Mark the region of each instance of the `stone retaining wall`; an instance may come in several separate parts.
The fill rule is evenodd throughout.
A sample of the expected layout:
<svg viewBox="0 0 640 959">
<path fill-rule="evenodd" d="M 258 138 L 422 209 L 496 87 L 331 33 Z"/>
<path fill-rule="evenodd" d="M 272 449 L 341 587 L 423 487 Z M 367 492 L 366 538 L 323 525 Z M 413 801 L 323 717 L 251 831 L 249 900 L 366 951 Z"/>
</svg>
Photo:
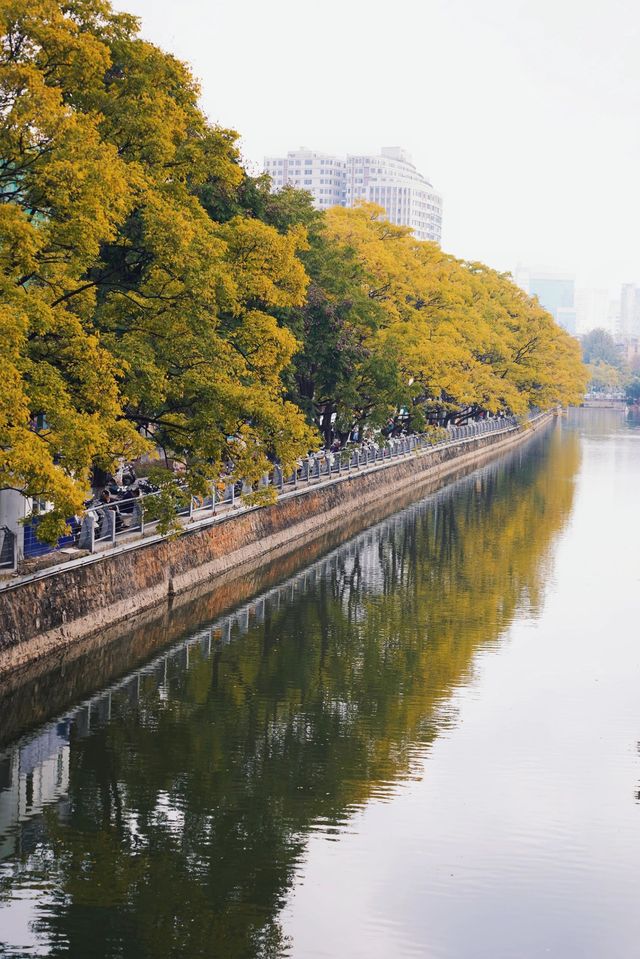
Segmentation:
<svg viewBox="0 0 640 959">
<path fill-rule="evenodd" d="M 175 539 L 139 543 L 134 547 L 94 557 L 89 563 L 71 566 L 0 591 L 0 675 L 69 646 L 171 598 L 204 583 L 210 588 L 222 580 L 247 575 L 274 558 L 300 550 L 304 544 L 323 536 L 331 526 L 353 526 L 354 517 L 361 515 L 364 523 L 374 507 L 384 503 L 392 513 L 399 497 L 418 498 L 428 484 L 438 484 L 463 474 L 519 444 L 550 423 L 555 414 L 551 413 L 519 431 L 502 434 L 489 434 L 446 447 L 425 451 L 404 459 L 340 477 L 320 486 L 300 489 L 281 498 L 275 505 L 220 518 L 206 525 L 196 525 Z"/>
</svg>

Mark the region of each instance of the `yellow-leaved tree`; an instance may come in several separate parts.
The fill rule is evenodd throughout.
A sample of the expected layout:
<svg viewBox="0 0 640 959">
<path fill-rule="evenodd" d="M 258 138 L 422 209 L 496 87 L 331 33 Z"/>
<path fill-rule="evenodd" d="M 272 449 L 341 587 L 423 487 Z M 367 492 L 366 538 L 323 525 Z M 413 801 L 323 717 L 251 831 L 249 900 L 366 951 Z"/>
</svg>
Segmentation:
<svg viewBox="0 0 640 959">
<path fill-rule="evenodd" d="M 346 435 L 354 426 L 365 424 L 420 429 L 425 423 L 464 419 L 484 411 L 522 413 L 533 407 L 547 408 L 580 400 L 586 381 L 577 341 L 568 335 L 539 304 L 516 287 L 509 277 L 478 263 L 461 261 L 441 250 L 436 244 L 414 240 L 408 228 L 390 225 L 382 208 L 365 202 L 354 209 L 332 208 L 311 235 L 311 253 L 302 255 L 311 278 L 311 292 L 297 327 L 304 341 L 304 352 L 296 358 L 298 398 L 330 438 L 334 431 Z"/>
<path fill-rule="evenodd" d="M 125 367 L 126 416 L 174 460 L 184 464 L 186 482 L 198 492 L 223 469 L 255 481 L 275 458 L 287 466 L 317 441 L 298 408 L 285 401 L 282 376 L 299 344 L 276 318 L 277 310 L 303 304 L 308 280 L 297 253 L 305 247 L 305 230 L 297 226 L 283 233 L 244 210 L 237 199 L 246 177 L 239 161 L 235 133 L 210 125 L 198 105 L 199 89 L 187 66 L 140 38 L 134 22 L 106 34 L 110 63 L 98 88 L 75 90 L 74 103 L 88 115 L 98 114 L 101 137 L 115 148 L 127 171 L 133 201 L 115 236 L 104 242 L 89 278 L 98 292 L 93 324 L 116 361 Z M 85 28 L 104 36 L 102 21 L 86 12 L 105 5 L 85 2 L 77 9 Z"/>
<path fill-rule="evenodd" d="M 416 429 L 485 411 L 519 412 L 577 400 L 586 384 L 578 346 L 537 303 L 518 290 L 508 277 L 477 263 L 460 261 L 387 221 L 382 209 L 371 204 L 317 213 L 309 196 L 290 189 L 271 196 L 267 178 L 251 179 L 241 165 L 235 132 L 211 125 L 198 104 L 199 88 L 187 66 L 140 37 L 137 19 L 114 11 L 106 0 L 0 0 L 0 293 L 0 484 L 54 504 L 39 532 L 51 540 L 65 528 L 65 518 L 81 509 L 91 470 L 154 445 L 182 467 L 187 487 L 198 493 L 223 473 L 256 481 L 275 460 L 287 467 L 317 442 L 317 427 L 328 441 L 348 436 L 354 426 Z"/>
<path fill-rule="evenodd" d="M 114 12 L 105 0 L 0 0 L 0 95 L 4 107 L 0 119 L 0 283 L 2 290 L 2 379 L 0 383 L 0 484 L 54 504 L 39 532 L 51 540 L 64 529 L 66 517 L 81 510 L 92 465 L 110 466 L 118 456 L 134 456 L 151 443 L 184 463 L 188 483 L 197 490 L 226 468 L 256 479 L 275 457 L 288 464 L 316 441 L 300 410 L 284 399 L 281 375 L 298 346 L 294 337 L 275 320 L 274 310 L 303 303 L 307 279 L 297 254 L 305 245 L 304 229 L 294 228 L 285 235 L 249 214 L 215 220 L 207 203 L 215 195 L 219 209 L 234 204 L 245 175 L 240 165 L 233 132 L 210 126 L 199 108 L 197 86 L 185 65 L 139 38 L 136 18 Z"/>
<path fill-rule="evenodd" d="M 66 78 L 88 89 L 100 82 L 109 61 L 107 49 L 79 28 L 57 3 L 40 0 L 24 2 L 1 0 L 0 29 L 3 38 L 0 68 L 0 297 L 0 487 L 14 487 L 28 496 L 52 501 L 54 509 L 48 513 L 40 530 L 46 538 L 54 538 L 64 530 L 67 517 L 83 508 L 91 466 L 98 461 L 107 466 L 118 455 L 134 455 L 142 445 L 135 428 L 123 418 L 119 385 L 125 370 L 101 345 L 92 325 L 96 296 L 91 287 L 71 298 L 98 257 L 101 244 L 115 237 L 118 225 L 130 210 L 131 199 L 125 169 L 115 147 L 101 139 L 98 116 L 73 111 L 64 96 Z"/>
</svg>

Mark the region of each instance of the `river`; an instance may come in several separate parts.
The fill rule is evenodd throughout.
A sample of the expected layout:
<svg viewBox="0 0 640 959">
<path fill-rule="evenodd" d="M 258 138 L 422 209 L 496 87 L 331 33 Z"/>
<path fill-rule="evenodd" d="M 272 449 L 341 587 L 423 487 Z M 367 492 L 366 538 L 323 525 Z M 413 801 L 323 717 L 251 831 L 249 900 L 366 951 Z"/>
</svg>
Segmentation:
<svg viewBox="0 0 640 959">
<path fill-rule="evenodd" d="M 640 953 L 640 563 L 640 426 L 616 411 L 573 411 L 529 445 L 363 531 L 304 569 L 281 571 L 283 580 L 242 606 L 207 621 L 205 600 L 163 624 L 164 645 L 148 631 L 143 661 L 129 662 L 145 636 L 143 628 L 87 661 L 86 669 L 58 667 L 0 700 L 0 956 L 93 959 L 322 959 L 539 959 L 627 959 Z"/>
</svg>

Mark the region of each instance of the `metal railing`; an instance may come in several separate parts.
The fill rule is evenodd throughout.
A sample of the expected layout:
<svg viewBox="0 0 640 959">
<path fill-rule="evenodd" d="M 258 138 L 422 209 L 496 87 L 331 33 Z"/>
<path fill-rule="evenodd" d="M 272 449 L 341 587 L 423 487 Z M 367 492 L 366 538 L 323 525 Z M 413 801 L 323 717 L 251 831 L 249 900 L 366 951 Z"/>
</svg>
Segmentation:
<svg viewBox="0 0 640 959">
<path fill-rule="evenodd" d="M 186 522 L 211 521 L 217 516 L 241 508 L 249 508 L 253 505 L 249 497 L 264 487 L 273 487 L 278 499 L 309 487 L 380 467 L 424 451 L 462 444 L 491 433 L 515 430 L 521 425 L 514 415 L 483 419 L 426 433 L 402 436 L 379 442 L 368 442 L 335 451 L 325 450 L 311 454 L 299 461 L 294 470 L 285 474 L 278 464 L 256 484 L 251 485 L 241 480 L 227 481 L 223 478 L 212 484 L 208 495 L 198 497 L 185 494 L 184 503 L 176 508 L 176 516 Z M 55 547 L 47 547 L 42 543 L 44 553 L 72 544 L 90 553 L 106 551 L 124 543 L 131 542 L 156 533 L 159 521 L 154 516 L 152 501 L 160 493 L 149 493 L 111 500 L 108 504 L 96 503 L 88 508 L 78 528 L 77 520 L 72 521 L 76 531 Z M 0 568 L 16 569 L 16 537 L 8 531 L 6 567 L 0 561 Z"/>
<path fill-rule="evenodd" d="M 242 499 L 265 487 L 273 487 L 278 498 L 304 488 L 412 456 L 417 452 L 454 445 L 496 432 L 517 429 L 520 423 L 514 415 L 473 421 L 461 426 L 450 426 L 438 433 L 415 434 L 389 439 L 381 443 L 371 442 L 335 451 L 323 451 L 311 454 L 299 461 L 295 469 L 286 474 L 277 464 L 253 486 L 243 481 L 213 483 L 209 494 L 203 497 L 187 496 L 184 504 L 176 508 L 176 515 L 189 521 L 210 518 L 235 508 L 248 505 Z M 92 552 L 97 548 L 109 548 L 137 533 L 140 537 L 152 533 L 159 521 L 152 518 L 151 500 L 160 494 L 152 492 L 134 498 L 113 500 L 108 504 L 97 504 L 89 509 L 83 521 L 77 545 Z"/>
</svg>

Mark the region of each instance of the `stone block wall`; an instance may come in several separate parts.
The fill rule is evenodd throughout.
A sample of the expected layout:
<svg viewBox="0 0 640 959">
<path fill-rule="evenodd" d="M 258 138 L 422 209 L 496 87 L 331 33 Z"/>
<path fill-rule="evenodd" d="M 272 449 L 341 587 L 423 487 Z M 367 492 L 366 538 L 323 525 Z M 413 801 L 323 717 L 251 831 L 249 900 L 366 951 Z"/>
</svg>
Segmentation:
<svg viewBox="0 0 640 959">
<path fill-rule="evenodd" d="M 176 538 L 136 543 L 25 582 L 0 589 L 0 676 L 104 630 L 204 583 L 210 588 L 230 577 L 245 577 L 276 556 L 292 553 L 324 535 L 331 527 L 351 529 L 362 519 L 361 528 L 373 521 L 369 518 L 373 507 L 386 508 L 387 514 L 399 509 L 398 498 L 417 499 L 429 487 L 464 474 L 526 440 L 552 421 L 553 413 L 526 429 L 506 434 L 489 434 L 454 446 L 440 448 L 337 478 L 320 486 L 300 489 L 283 497 L 273 506 L 253 509 L 205 523 L 197 523 Z"/>
</svg>

